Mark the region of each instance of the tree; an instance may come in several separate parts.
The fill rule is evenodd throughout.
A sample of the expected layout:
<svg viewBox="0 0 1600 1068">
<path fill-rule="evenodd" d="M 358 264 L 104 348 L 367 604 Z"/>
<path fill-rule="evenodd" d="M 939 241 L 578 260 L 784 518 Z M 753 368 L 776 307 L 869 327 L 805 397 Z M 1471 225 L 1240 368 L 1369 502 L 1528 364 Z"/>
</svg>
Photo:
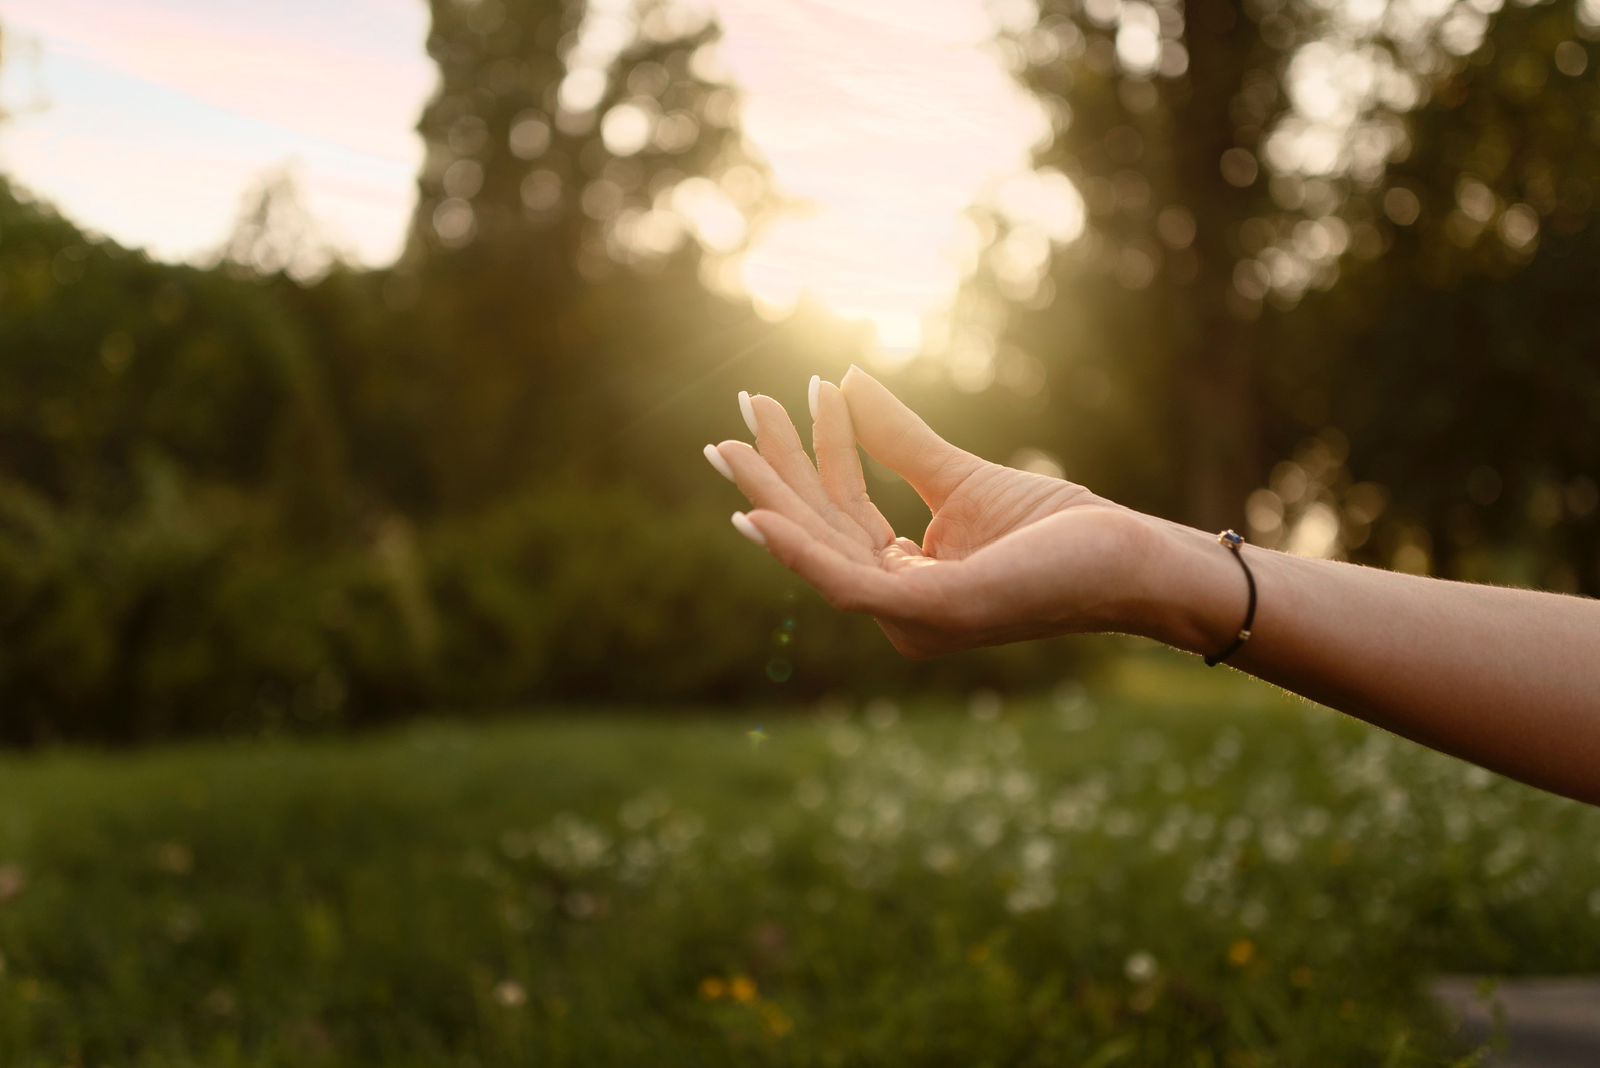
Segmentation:
<svg viewBox="0 0 1600 1068">
<path fill-rule="evenodd" d="M 428 145 L 409 250 L 400 274 L 415 280 L 420 328 L 443 343 L 446 361 L 433 369 L 433 434 L 442 496 L 454 506 L 474 506 L 532 472 L 546 476 L 583 459 L 584 429 L 619 419 L 617 360 L 662 341 L 627 279 L 630 269 L 648 272 L 652 289 L 677 291 L 683 301 L 704 306 L 695 223 L 684 211 L 685 190 L 727 200 L 711 177 L 741 163 L 732 129 L 732 92 L 704 77 L 714 28 L 680 4 L 647 4 L 635 19 L 630 5 L 487 0 L 471 5 L 434 0 L 429 49 L 440 65 L 440 89 L 418 125 Z"/>
<path fill-rule="evenodd" d="M 1074 428 L 1045 434 L 1069 455 L 1110 478 L 1125 477 L 1134 496 L 1169 507 L 1190 522 L 1213 527 L 1235 524 L 1248 493 L 1267 473 L 1260 374 L 1277 356 L 1264 347 L 1263 311 L 1291 309 L 1306 292 L 1334 285 L 1344 256 L 1377 256 L 1383 247 L 1366 192 L 1381 185 L 1387 161 L 1402 147 L 1398 121 L 1484 29 L 1478 9 L 1448 4 L 1423 16 L 1407 6 L 1344 8 L 1261 0 L 1241 5 L 1222 0 L 1043 3 L 1039 25 L 1011 43 L 1021 77 L 1055 115 L 1057 136 L 1038 164 L 1069 177 L 1082 194 L 1090 223 L 1086 236 L 1057 255 L 1036 306 L 1013 316 L 1004 341 L 1042 357 L 1067 403 L 1112 407 L 1112 438 L 1135 463 L 1125 475 L 1091 457 L 1098 443 Z M 1178 466 L 1178 498 L 1162 500 L 1162 457 Z M 1017 227 L 995 247 L 1000 282 Z"/>
<path fill-rule="evenodd" d="M 292 170 L 286 168 L 267 173 L 247 194 L 233 229 L 216 253 L 217 261 L 245 274 L 266 275 L 284 273 L 299 281 L 308 281 L 327 270 L 335 256 L 318 237 L 315 225 L 306 209 Z"/>
<path fill-rule="evenodd" d="M 1333 421 L 1348 440 L 1348 470 L 1391 488 L 1392 503 L 1382 524 L 1344 521 L 1343 544 L 1356 557 L 1389 564 L 1401 553 L 1445 575 L 1600 592 L 1600 449 L 1590 431 L 1600 410 L 1600 367 L 1595 358 L 1600 319 L 1596 174 L 1600 172 L 1600 93 L 1592 76 L 1600 27 L 1575 4 L 1511 8 L 1497 17 L 1481 47 L 1445 78 L 1407 125 L 1407 156 L 1391 164 L 1385 186 L 1370 195 L 1387 254 L 1346 270 L 1342 285 L 1312 300 L 1278 326 L 1285 347 L 1299 356 L 1271 373 L 1269 384 L 1285 437 Z"/>
</svg>

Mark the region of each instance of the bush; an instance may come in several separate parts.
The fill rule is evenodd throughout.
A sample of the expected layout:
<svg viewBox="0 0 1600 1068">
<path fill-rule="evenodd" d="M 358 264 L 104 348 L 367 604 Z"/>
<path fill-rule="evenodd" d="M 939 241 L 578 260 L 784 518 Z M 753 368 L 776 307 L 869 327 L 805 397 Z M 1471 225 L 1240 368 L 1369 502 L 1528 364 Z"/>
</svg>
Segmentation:
<svg viewBox="0 0 1600 1068">
<path fill-rule="evenodd" d="M 355 727 L 435 708 L 480 709 L 514 704 L 624 700 L 663 704 L 712 700 L 788 701 L 841 690 L 870 694 L 944 685 L 1026 685 L 1060 677 L 1060 647 L 999 650 L 912 670 L 864 618 L 840 616 L 767 557 L 738 539 L 710 505 L 663 513 L 637 491 L 569 486 L 524 494 L 477 515 L 417 527 L 397 517 L 378 522 L 365 540 L 310 549 L 283 542 L 270 505 L 223 490 L 184 484 L 169 466 L 149 463 L 134 508 L 112 516 L 57 506 L 17 484 L 0 484 L 0 624 L 12 638 L 0 650 L 0 739 L 16 744 L 71 737 L 127 742 L 177 734 Z"/>
<path fill-rule="evenodd" d="M 0 486 L 0 624 L 10 638 L 0 651 L 0 738 L 11 743 L 86 736 L 115 742 L 230 728 L 271 726 L 289 715 L 310 719 L 337 709 L 342 673 L 326 617 L 326 590 L 359 585 L 362 576 L 344 560 L 295 557 L 263 538 L 258 506 L 225 491 L 184 491 L 170 471 L 158 469 L 146 476 L 138 505 L 117 517 L 58 507 L 14 484 Z"/>
</svg>

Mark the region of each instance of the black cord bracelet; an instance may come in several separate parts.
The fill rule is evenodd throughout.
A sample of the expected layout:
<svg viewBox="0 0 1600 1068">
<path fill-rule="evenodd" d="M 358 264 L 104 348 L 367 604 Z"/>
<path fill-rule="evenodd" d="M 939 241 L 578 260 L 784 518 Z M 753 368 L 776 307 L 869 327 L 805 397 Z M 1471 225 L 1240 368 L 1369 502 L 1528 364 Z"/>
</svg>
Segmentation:
<svg viewBox="0 0 1600 1068">
<path fill-rule="evenodd" d="M 1219 543 L 1231 550 L 1244 572 L 1248 587 L 1248 605 L 1243 625 L 1232 642 L 1221 653 L 1203 658 L 1206 666 L 1213 667 L 1227 659 L 1248 641 L 1251 636 L 1257 604 L 1257 590 L 1253 575 L 1241 552 L 1244 541 L 1242 536 L 1230 529 L 1220 532 L 1218 536 Z"/>
</svg>

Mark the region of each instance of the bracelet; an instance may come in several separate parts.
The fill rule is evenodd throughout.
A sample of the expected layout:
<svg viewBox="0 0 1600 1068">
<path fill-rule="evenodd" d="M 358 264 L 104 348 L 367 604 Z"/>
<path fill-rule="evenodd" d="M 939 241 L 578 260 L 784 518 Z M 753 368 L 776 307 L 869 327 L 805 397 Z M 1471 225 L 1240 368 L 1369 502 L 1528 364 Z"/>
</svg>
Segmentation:
<svg viewBox="0 0 1600 1068">
<path fill-rule="evenodd" d="M 1241 550 L 1245 539 L 1230 528 L 1219 533 L 1218 538 L 1219 543 L 1231 550 L 1244 572 L 1248 587 L 1248 605 L 1243 625 L 1232 642 L 1221 653 L 1203 658 L 1206 666 L 1213 667 L 1227 659 L 1248 641 L 1251 635 L 1257 603 L 1257 591 L 1252 572 L 1243 558 Z"/>
</svg>

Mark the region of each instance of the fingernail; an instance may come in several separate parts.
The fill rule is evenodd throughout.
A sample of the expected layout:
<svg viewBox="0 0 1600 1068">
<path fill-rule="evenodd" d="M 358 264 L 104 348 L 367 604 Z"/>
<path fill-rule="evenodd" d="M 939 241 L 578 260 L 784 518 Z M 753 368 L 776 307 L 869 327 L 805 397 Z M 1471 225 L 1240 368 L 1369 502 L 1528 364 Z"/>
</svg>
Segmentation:
<svg viewBox="0 0 1600 1068">
<path fill-rule="evenodd" d="M 817 419 L 819 395 L 821 380 L 819 375 L 812 375 L 808 387 L 808 403 L 811 416 L 813 420 Z"/>
<path fill-rule="evenodd" d="M 758 425 L 750 396 L 747 391 L 740 391 L 738 395 L 738 402 L 742 416 L 753 436 L 758 434 Z"/>
<path fill-rule="evenodd" d="M 764 536 L 744 512 L 734 512 L 731 517 L 732 525 L 743 535 L 758 546 L 766 546 L 766 540 Z"/>
<path fill-rule="evenodd" d="M 735 481 L 734 473 L 726 460 L 715 445 L 707 444 L 704 448 L 703 453 L 708 462 L 717 472 L 730 481 Z"/>
</svg>

